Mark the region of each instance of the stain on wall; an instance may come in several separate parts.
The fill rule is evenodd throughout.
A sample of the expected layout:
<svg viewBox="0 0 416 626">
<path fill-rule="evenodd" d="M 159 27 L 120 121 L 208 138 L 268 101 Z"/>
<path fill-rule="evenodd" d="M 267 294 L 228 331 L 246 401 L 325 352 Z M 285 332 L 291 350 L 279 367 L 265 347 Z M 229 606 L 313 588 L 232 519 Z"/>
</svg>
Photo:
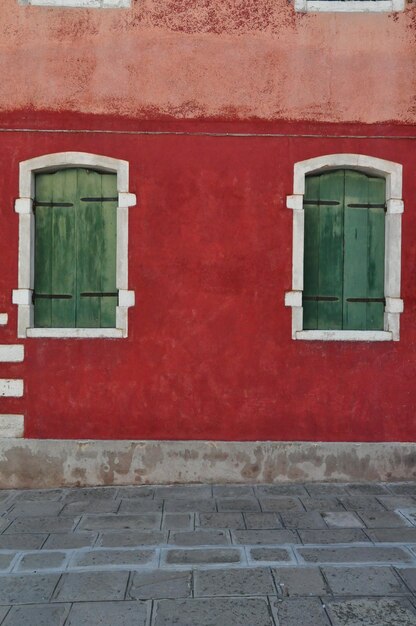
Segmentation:
<svg viewBox="0 0 416 626">
<path fill-rule="evenodd" d="M 274 119 L 377 122 L 394 121 L 414 123 L 416 119 L 413 95 L 415 84 L 414 60 L 416 52 L 413 4 L 401 14 L 297 14 L 288 0 L 143 0 L 124 10 L 63 9 L 19 6 L 16 0 L 3 0 L 0 24 L 2 61 L 1 75 L 0 111 L 17 109 L 76 110 L 86 113 L 113 114 L 143 118 L 175 117 L 180 118 Z"/>
</svg>

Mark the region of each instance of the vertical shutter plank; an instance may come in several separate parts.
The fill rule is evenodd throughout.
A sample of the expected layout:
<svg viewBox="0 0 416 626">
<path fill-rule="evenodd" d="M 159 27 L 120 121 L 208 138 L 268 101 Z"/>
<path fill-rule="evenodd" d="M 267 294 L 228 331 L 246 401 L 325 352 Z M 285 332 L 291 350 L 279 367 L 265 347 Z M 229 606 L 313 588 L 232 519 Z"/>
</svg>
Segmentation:
<svg viewBox="0 0 416 626">
<path fill-rule="evenodd" d="M 368 262 L 368 285 L 367 292 L 369 298 L 384 298 L 384 270 L 385 248 L 385 213 L 383 208 L 369 208 L 368 223 L 368 249 L 369 253 Z M 380 302 L 366 303 L 366 328 L 369 330 L 382 330 L 384 327 L 384 303 Z M 385 205 L 385 180 L 373 177 L 369 179 L 369 204 Z"/>
<path fill-rule="evenodd" d="M 101 278 L 101 292 L 114 293 L 117 291 L 116 286 L 116 239 L 117 201 L 106 201 L 101 204 L 102 226 L 102 240 L 100 252 Z M 110 297 L 109 296 L 101 298 L 101 327 L 116 327 L 116 308 L 118 300 L 117 296 Z M 109 173 L 101 173 L 101 183 L 102 197 L 107 198 L 117 198 L 117 179 L 115 174 Z"/>
<path fill-rule="evenodd" d="M 321 204 L 320 209 L 319 236 L 320 240 L 319 249 L 319 296 L 338 298 L 336 301 L 318 301 L 318 329 L 342 329 L 342 280 L 343 258 L 343 206 L 344 184 L 344 173 L 341 169 L 320 176 L 320 202 L 337 202 L 336 205 Z"/>
<path fill-rule="evenodd" d="M 51 210 L 52 216 L 52 243 L 51 247 L 52 267 L 52 294 L 71 295 L 69 299 L 51 299 L 51 306 L 52 312 L 51 323 L 52 327 L 68 328 L 75 327 L 75 283 L 76 267 L 75 244 L 75 203 L 77 176 L 76 169 L 61 170 L 51 175 L 53 190 L 53 199 L 54 205 Z M 60 203 L 73 204 L 73 206 L 67 207 L 58 206 Z"/>
<path fill-rule="evenodd" d="M 307 297 L 313 297 L 318 295 L 319 287 L 319 208 L 318 204 L 304 204 L 304 217 L 305 221 L 304 230 L 304 288 L 303 295 Z M 303 299 L 303 329 L 317 329 L 318 319 L 318 301 Z M 319 188 L 320 176 L 308 176 L 305 182 L 305 194 L 304 199 L 308 202 L 315 200 L 319 200 Z"/>
<path fill-rule="evenodd" d="M 100 296 L 88 297 L 80 295 L 84 293 L 101 292 L 101 275 L 100 262 L 101 256 L 102 224 L 101 201 L 84 201 L 80 198 L 101 198 L 101 175 L 95 171 L 78 168 L 77 233 L 77 258 L 78 262 L 77 273 L 77 326 L 81 328 L 100 327 Z"/>
<path fill-rule="evenodd" d="M 44 206 L 37 206 L 35 213 L 35 276 L 34 285 L 35 293 L 51 293 L 52 285 L 52 208 Z M 51 203 L 53 199 L 52 187 L 52 178 L 50 174 L 37 174 L 35 180 L 35 201 L 40 202 Z M 34 322 L 36 327 L 51 327 L 51 299 L 35 299 L 34 308 Z"/>
<path fill-rule="evenodd" d="M 368 177 L 363 173 L 347 170 L 345 174 L 345 231 L 344 254 L 344 300 L 343 329 L 366 330 L 366 316 L 367 304 L 363 302 L 349 302 L 348 298 L 368 298 L 368 292 L 367 286 L 368 260 L 368 208 L 349 207 L 348 204 L 368 205 Z"/>
</svg>

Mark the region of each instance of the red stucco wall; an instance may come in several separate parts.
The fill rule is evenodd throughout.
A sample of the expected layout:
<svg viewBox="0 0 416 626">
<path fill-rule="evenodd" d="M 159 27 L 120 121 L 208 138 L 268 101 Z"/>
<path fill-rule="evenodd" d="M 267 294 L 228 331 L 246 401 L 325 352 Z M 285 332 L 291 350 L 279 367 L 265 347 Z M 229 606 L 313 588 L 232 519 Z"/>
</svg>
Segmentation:
<svg viewBox="0 0 416 626">
<path fill-rule="evenodd" d="M 129 339 L 120 340 L 25 340 L 25 363 L 0 366 L 0 376 L 24 377 L 24 399 L 3 399 L 3 413 L 25 412 L 25 432 L 27 437 L 76 438 L 226 439 L 405 441 L 415 440 L 416 319 L 415 300 L 416 232 L 414 158 L 414 140 L 408 138 L 412 129 L 401 127 L 399 139 L 394 128 L 370 129 L 373 134 L 391 134 L 392 138 L 336 138 L 327 135 L 362 135 L 369 127 L 273 124 L 268 127 L 253 124 L 233 125 L 232 130 L 288 134 L 317 133 L 317 137 L 228 137 L 196 136 L 193 132 L 227 130 L 227 124 L 187 123 L 175 126 L 190 136 L 125 134 L 1 133 L 0 310 L 9 312 L 10 324 L 0 332 L 7 342 L 16 342 L 16 308 L 11 303 L 11 291 L 17 284 L 18 217 L 13 211 L 13 200 L 18 194 L 18 162 L 45 153 L 69 150 L 93 152 L 130 160 L 130 190 L 137 194 L 138 205 L 130 210 L 129 287 L 136 291 L 136 305 L 129 313 Z M 291 288 L 292 212 L 285 208 L 285 195 L 292 193 L 294 162 L 333 152 L 361 153 L 404 163 L 403 268 L 402 291 L 405 304 L 400 343 L 372 343 L 301 342 L 291 340 L 291 310 L 284 307 L 284 292 Z M 36 121 L 39 126 L 59 127 L 65 120 L 50 115 Z M 77 125 L 112 127 L 113 121 L 83 119 Z M 132 120 L 125 128 L 140 127 Z"/>
<path fill-rule="evenodd" d="M 18 162 L 43 154 L 71 150 L 102 154 L 130 161 L 130 190 L 137 194 L 138 206 L 130 209 L 129 287 L 136 291 L 136 306 L 130 310 L 128 340 L 25 340 L 25 362 L 0 365 L 0 378 L 24 378 L 25 392 L 23 399 L 2 399 L 0 413 L 25 414 L 25 436 L 45 438 L 253 439 L 346 441 L 415 441 L 416 318 L 415 301 L 416 234 L 414 155 L 416 26 L 413 2 L 400 14 L 296 14 L 288 0 L 139 0 L 126 10 L 51 9 L 20 6 L 17 0 L 0 0 L 0 312 L 9 312 L 9 325 L 0 329 L 1 343 L 16 343 L 16 307 L 11 304 L 11 290 L 17 287 L 18 218 L 12 207 L 18 192 Z M 292 212 L 285 208 L 285 196 L 293 192 L 293 163 L 304 159 L 339 152 L 361 153 L 404 164 L 403 266 L 402 291 L 405 304 L 400 343 L 301 342 L 291 340 L 291 310 L 284 307 L 284 293 L 291 288 Z M 44 132 L 55 129 L 102 130 L 106 132 Z M 261 136 L 225 137 L 220 134 L 240 132 Z M 139 134 L 142 130 L 167 134 Z"/>
</svg>

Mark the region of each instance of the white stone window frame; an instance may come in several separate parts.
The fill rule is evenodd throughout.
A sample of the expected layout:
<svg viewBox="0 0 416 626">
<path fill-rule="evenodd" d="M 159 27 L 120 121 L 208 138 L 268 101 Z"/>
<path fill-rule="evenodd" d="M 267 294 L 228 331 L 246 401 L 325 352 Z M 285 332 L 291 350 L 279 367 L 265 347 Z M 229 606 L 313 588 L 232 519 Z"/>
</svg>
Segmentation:
<svg viewBox="0 0 416 626">
<path fill-rule="evenodd" d="M 314 158 L 295 163 L 293 193 L 287 196 L 287 207 L 293 211 L 292 290 L 285 293 L 285 305 L 292 308 L 292 339 L 301 340 L 346 341 L 400 341 L 400 315 L 403 311 L 403 301 L 400 295 L 401 271 L 401 224 L 404 207 L 402 196 L 402 164 L 359 154 L 333 154 Z M 303 265 L 304 261 L 304 215 L 303 202 L 305 190 L 305 176 L 340 168 L 351 169 L 364 172 L 371 175 L 383 176 L 386 182 L 385 249 L 385 268 L 384 291 L 386 302 L 384 316 L 384 330 L 365 331 L 357 330 L 303 330 L 303 316 L 302 297 L 304 285 Z"/>
<path fill-rule="evenodd" d="M 404 11 L 406 0 L 294 0 L 294 7 L 296 12 L 306 12 L 310 13 L 325 12 L 339 12 L 344 13 L 348 12 L 363 13 L 375 12 L 379 13 L 382 12 L 387 13 Z"/>
<path fill-rule="evenodd" d="M 19 0 L 20 5 L 25 6 L 67 8 L 131 8 L 131 0 Z"/>
<path fill-rule="evenodd" d="M 128 309 L 135 304 L 135 292 L 128 289 L 128 209 L 136 204 L 136 195 L 129 192 L 129 161 L 83 152 L 63 152 L 39 156 L 20 163 L 19 184 L 19 197 L 15 202 L 15 211 L 19 216 L 18 289 L 13 290 L 12 302 L 18 306 L 18 338 L 48 337 L 53 338 L 124 338 L 128 336 Z M 35 174 L 42 172 L 54 171 L 74 167 L 83 167 L 116 174 L 118 197 L 116 228 L 116 287 L 118 291 L 118 305 L 116 309 L 116 328 L 38 328 L 34 326 L 34 310 L 33 301 L 35 257 L 34 259 L 35 217 L 33 209 L 33 203 L 35 196 Z"/>
</svg>

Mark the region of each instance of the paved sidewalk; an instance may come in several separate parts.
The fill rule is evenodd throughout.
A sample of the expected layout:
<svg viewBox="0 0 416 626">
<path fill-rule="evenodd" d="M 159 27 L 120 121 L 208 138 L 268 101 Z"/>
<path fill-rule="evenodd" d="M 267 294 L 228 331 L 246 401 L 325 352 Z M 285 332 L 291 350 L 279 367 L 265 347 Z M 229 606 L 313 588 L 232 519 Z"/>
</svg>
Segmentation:
<svg viewBox="0 0 416 626">
<path fill-rule="evenodd" d="M 151 486 L 17 491 L 0 491 L 0 623 L 4 626 L 96 626 L 348 626 L 416 626 L 416 483 L 370 484 L 228 485 Z"/>
</svg>

